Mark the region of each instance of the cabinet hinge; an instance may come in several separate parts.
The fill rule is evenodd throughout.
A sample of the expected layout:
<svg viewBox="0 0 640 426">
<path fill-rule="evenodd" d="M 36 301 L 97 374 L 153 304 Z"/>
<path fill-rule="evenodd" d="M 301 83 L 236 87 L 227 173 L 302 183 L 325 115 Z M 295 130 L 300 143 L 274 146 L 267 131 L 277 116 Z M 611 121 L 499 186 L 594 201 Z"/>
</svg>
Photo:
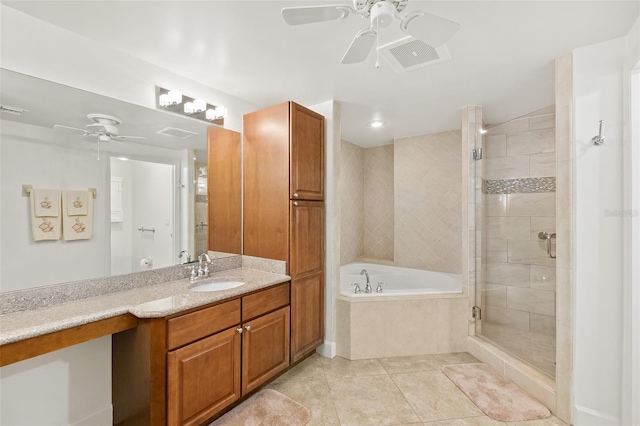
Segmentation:
<svg viewBox="0 0 640 426">
<path fill-rule="evenodd" d="M 477 306 L 473 306 L 472 309 L 472 317 L 476 319 L 480 320 L 482 319 L 481 312 L 481 308 Z"/>
</svg>

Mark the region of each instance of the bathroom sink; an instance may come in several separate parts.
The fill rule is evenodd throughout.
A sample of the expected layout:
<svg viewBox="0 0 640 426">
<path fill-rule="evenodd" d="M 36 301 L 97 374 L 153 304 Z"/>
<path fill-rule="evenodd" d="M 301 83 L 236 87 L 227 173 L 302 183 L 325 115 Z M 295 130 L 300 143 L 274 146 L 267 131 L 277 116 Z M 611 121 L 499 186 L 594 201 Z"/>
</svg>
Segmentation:
<svg viewBox="0 0 640 426">
<path fill-rule="evenodd" d="M 230 289 L 241 286 L 246 283 L 244 281 L 235 279 L 227 278 L 220 278 L 206 281 L 195 285 L 189 288 L 191 291 L 200 292 L 209 292 L 225 290 Z"/>
</svg>

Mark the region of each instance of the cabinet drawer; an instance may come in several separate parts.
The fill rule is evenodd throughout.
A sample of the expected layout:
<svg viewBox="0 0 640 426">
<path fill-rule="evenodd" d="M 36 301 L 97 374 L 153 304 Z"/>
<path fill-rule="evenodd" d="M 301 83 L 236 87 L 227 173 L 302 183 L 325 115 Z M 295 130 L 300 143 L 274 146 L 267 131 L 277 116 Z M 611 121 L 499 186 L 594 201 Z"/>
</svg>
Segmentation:
<svg viewBox="0 0 640 426">
<path fill-rule="evenodd" d="M 285 283 L 274 287 L 242 298 L 242 321 L 246 321 L 289 304 L 289 283 Z"/>
<path fill-rule="evenodd" d="M 220 331 L 231 327 L 240 323 L 240 298 L 230 301 L 168 320 L 167 327 L 167 341 L 168 349 L 170 350 Z"/>
</svg>

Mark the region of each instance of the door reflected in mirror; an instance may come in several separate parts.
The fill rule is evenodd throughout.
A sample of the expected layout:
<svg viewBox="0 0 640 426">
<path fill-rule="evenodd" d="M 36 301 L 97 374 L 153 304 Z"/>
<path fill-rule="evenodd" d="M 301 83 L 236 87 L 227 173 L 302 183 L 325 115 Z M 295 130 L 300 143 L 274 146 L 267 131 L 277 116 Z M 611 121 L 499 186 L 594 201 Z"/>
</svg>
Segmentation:
<svg viewBox="0 0 640 426">
<path fill-rule="evenodd" d="M 166 267 L 175 264 L 173 251 L 174 243 L 174 214 L 173 201 L 175 197 L 173 181 L 174 169 L 172 165 L 116 158 L 111 158 L 110 166 L 111 184 L 111 274 L 117 275 Z"/>
</svg>

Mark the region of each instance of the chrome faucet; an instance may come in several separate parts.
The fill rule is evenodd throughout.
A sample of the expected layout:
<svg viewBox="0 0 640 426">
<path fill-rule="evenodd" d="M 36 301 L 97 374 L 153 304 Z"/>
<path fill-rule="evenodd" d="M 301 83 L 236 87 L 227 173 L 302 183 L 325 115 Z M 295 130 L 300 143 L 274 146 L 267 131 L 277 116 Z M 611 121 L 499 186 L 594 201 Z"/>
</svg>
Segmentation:
<svg viewBox="0 0 640 426">
<path fill-rule="evenodd" d="M 208 276 L 209 274 L 209 264 L 211 263 L 211 259 L 208 254 L 209 253 L 203 253 L 198 257 L 199 263 L 198 276 Z"/>
<path fill-rule="evenodd" d="M 363 273 L 366 277 L 366 284 L 364 292 L 367 293 L 371 293 L 372 291 L 372 287 L 371 289 L 369 275 L 366 269 L 362 269 L 361 274 L 360 272 L 361 276 Z"/>
<path fill-rule="evenodd" d="M 178 258 L 182 258 L 184 253 L 185 256 L 186 254 L 187 262 L 185 263 L 190 263 L 191 261 L 191 257 L 188 251 L 187 250 L 183 250 L 179 252 Z"/>
</svg>

